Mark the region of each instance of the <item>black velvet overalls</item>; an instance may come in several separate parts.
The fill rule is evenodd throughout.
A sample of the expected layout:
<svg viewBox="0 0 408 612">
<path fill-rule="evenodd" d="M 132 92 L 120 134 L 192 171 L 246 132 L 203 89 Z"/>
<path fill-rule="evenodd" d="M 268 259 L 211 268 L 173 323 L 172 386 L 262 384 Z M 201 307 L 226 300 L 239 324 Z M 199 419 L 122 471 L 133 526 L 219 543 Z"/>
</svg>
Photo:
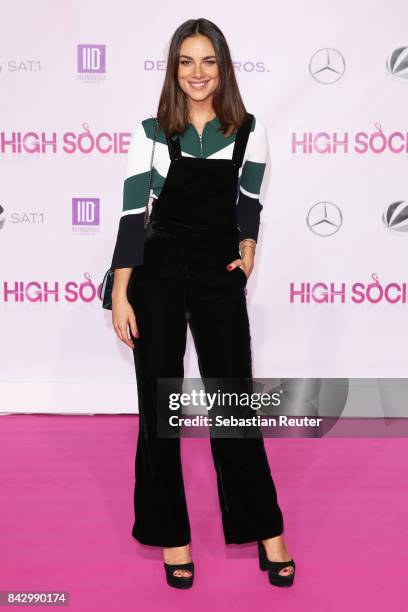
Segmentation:
<svg viewBox="0 0 408 612">
<path fill-rule="evenodd" d="M 167 138 L 171 163 L 161 194 L 154 203 L 146 233 L 144 252 L 144 265 L 133 268 L 134 280 L 130 300 L 135 312 L 139 334 L 133 341 L 139 405 L 139 431 L 135 465 L 134 511 L 136 516 L 131 535 L 141 543 L 163 547 L 183 546 L 190 542 L 190 527 L 185 495 L 180 453 L 180 437 L 166 438 L 157 435 L 156 390 L 157 377 L 183 379 L 187 328 L 189 323 L 196 350 L 201 377 L 252 377 L 250 333 L 246 302 L 246 274 L 239 266 L 232 271 L 226 269 L 227 264 L 240 257 L 236 209 L 239 176 L 253 116 L 248 114 L 246 122 L 237 131 L 232 159 L 182 157 L 179 138 Z M 218 494 L 226 543 L 244 543 L 276 536 L 283 532 L 283 519 L 262 438 L 222 438 L 210 437 L 211 449 L 217 476 Z"/>
</svg>

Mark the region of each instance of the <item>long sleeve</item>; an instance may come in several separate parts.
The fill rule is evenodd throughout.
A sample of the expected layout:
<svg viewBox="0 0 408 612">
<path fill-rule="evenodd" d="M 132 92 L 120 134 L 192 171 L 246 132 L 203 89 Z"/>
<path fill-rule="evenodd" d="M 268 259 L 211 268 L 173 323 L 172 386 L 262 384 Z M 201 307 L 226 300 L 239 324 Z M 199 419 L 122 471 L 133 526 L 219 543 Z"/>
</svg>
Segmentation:
<svg viewBox="0 0 408 612">
<path fill-rule="evenodd" d="M 267 132 L 264 124 L 258 119 L 254 117 L 255 127 L 251 132 L 247 144 L 247 154 L 240 180 L 239 192 L 237 206 L 237 217 L 239 229 L 239 239 L 251 238 L 257 241 L 259 232 L 260 220 L 260 214 L 263 207 L 259 200 L 261 188 L 267 161 L 268 151 L 268 147 Z"/>
<path fill-rule="evenodd" d="M 145 237 L 144 220 L 145 210 L 148 198 L 147 189 L 148 189 L 152 144 L 152 137 L 150 127 L 151 119 L 146 119 L 138 124 L 132 132 L 130 145 L 127 156 L 126 171 L 123 189 L 123 202 L 122 209 L 114 252 L 111 265 L 112 269 L 138 266 L 143 264 L 144 242 Z"/>
</svg>

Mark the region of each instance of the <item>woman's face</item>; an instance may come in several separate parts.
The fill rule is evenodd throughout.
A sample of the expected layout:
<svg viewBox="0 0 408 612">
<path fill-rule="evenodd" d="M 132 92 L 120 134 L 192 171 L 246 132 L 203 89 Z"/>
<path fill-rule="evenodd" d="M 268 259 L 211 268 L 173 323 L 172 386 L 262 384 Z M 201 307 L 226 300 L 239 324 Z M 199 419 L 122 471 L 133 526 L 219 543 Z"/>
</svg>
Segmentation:
<svg viewBox="0 0 408 612">
<path fill-rule="evenodd" d="M 195 101 L 203 101 L 210 97 L 212 97 L 219 83 L 219 71 L 214 48 L 210 40 L 206 36 L 200 35 L 186 37 L 181 44 L 180 51 L 178 73 L 178 81 L 181 88 L 188 97 Z"/>
</svg>

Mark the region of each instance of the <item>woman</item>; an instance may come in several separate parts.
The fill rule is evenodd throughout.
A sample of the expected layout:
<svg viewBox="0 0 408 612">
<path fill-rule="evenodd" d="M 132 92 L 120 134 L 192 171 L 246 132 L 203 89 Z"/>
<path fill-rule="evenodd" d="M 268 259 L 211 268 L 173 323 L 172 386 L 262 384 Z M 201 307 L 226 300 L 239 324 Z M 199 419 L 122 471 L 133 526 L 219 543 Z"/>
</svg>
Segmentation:
<svg viewBox="0 0 408 612">
<path fill-rule="evenodd" d="M 157 114 L 157 134 L 153 118 L 142 121 L 134 130 L 129 151 L 123 208 L 113 260 L 112 322 L 118 337 L 133 350 L 139 399 L 139 431 L 135 465 L 136 478 L 134 496 L 135 522 L 131 533 L 140 543 L 162 547 L 168 585 L 186 589 L 193 585 L 194 565 L 190 556 L 190 529 L 180 459 L 180 438 L 157 436 L 156 383 L 158 377 L 184 379 L 183 361 L 188 323 L 193 336 L 202 377 L 251 377 L 251 350 L 245 286 L 253 269 L 261 206 L 258 198 L 265 168 L 267 149 L 266 131 L 262 123 L 246 112 L 238 87 L 227 42 L 218 27 L 207 19 L 187 20 L 174 33 L 170 45 L 166 74 Z M 267 570 L 271 584 L 288 587 L 293 583 L 295 565 L 283 542 L 283 521 L 262 438 L 210 438 L 226 544 L 257 541 L 260 567 Z M 146 194 L 150 186 L 155 199 L 148 225 L 145 230 Z M 149 176 L 153 140 L 155 145 L 151 186 Z M 129 298 L 128 285 L 131 275 L 133 283 Z"/>
</svg>

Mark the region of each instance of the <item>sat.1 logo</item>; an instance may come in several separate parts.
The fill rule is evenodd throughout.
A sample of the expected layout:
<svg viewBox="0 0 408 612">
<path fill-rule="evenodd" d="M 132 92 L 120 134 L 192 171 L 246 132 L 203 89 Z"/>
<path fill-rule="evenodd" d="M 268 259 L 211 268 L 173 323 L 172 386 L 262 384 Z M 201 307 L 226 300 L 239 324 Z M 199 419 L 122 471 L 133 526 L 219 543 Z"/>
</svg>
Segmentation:
<svg viewBox="0 0 408 612">
<path fill-rule="evenodd" d="M 391 231 L 394 232 L 405 234 L 408 232 L 408 203 L 405 201 L 396 201 L 389 205 L 384 211 L 382 217 L 383 224 Z"/>
<path fill-rule="evenodd" d="M 2 229 L 4 225 L 6 217 L 6 215 L 4 207 L 0 204 L 0 229 Z"/>
</svg>

